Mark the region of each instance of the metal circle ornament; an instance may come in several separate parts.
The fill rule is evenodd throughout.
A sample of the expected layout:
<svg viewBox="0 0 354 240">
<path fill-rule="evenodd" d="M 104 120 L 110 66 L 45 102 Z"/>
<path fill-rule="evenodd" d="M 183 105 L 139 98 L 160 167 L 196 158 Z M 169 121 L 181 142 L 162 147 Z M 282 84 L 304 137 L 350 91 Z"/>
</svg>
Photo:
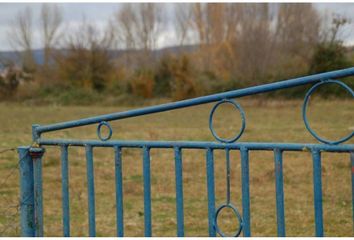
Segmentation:
<svg viewBox="0 0 354 240">
<path fill-rule="evenodd" d="M 106 141 L 110 139 L 112 135 L 113 131 L 112 128 L 108 122 L 104 121 L 103 121 L 99 123 L 97 129 L 97 134 L 100 140 L 102 141 Z M 104 126 L 108 128 L 108 132 L 109 131 L 107 136 L 105 137 L 102 136 L 101 132 L 102 126 Z"/>
<path fill-rule="evenodd" d="M 223 237 L 238 237 L 240 234 L 242 230 L 243 226 L 243 221 L 241 216 L 237 209 L 230 203 L 224 203 L 226 204 L 222 204 L 217 210 L 215 216 L 215 229 L 218 234 Z M 220 228 L 218 224 L 218 218 L 221 211 L 227 208 L 231 209 L 237 218 L 239 225 L 238 223 L 238 228 L 236 232 L 235 232 L 231 235 L 226 235 Z"/>
<path fill-rule="evenodd" d="M 226 203 L 225 203 L 218 207 L 214 219 L 214 224 L 216 231 L 220 236 L 225 237 L 237 237 L 241 233 L 243 225 L 243 221 L 241 216 L 237 209 L 231 202 L 231 176 L 230 155 L 230 149 L 226 149 Z M 220 213 L 223 209 L 227 209 L 227 208 L 231 209 L 237 218 L 239 225 L 237 230 L 233 235 L 229 236 L 224 233 L 220 228 L 218 224 L 218 218 Z"/>
<path fill-rule="evenodd" d="M 349 86 L 342 82 L 337 80 L 325 80 L 327 81 L 322 81 L 312 86 L 305 96 L 303 105 L 302 110 L 303 120 L 307 130 L 311 133 L 311 135 L 317 139 L 319 141 L 326 144 L 331 144 L 333 145 L 342 143 L 352 138 L 354 134 L 354 130 L 348 135 L 336 141 L 333 141 L 322 138 L 310 127 L 307 117 L 307 112 L 308 104 L 310 97 L 314 91 L 318 88 L 323 85 L 333 83 L 331 84 L 336 84 L 348 91 L 352 96 L 354 99 L 354 92 Z"/>
<path fill-rule="evenodd" d="M 209 129 L 210 129 L 213 136 L 220 142 L 226 143 L 230 143 L 234 142 L 240 138 L 244 131 L 246 126 L 245 115 L 245 114 L 242 108 L 236 101 L 227 99 L 225 99 L 218 102 L 218 103 L 214 105 L 211 111 L 209 119 Z M 227 103 L 233 105 L 235 109 L 236 109 L 240 112 L 242 123 L 240 130 L 240 132 L 232 138 L 228 139 L 222 138 L 218 136 L 214 129 L 213 124 L 213 120 L 214 114 L 217 108 L 224 103 Z"/>
</svg>

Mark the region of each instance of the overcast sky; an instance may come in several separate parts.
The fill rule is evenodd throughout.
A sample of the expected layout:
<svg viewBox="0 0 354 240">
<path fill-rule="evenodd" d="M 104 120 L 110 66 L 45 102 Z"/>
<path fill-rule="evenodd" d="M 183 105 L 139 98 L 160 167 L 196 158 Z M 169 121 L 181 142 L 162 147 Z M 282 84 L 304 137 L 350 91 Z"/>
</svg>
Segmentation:
<svg viewBox="0 0 354 240">
<path fill-rule="evenodd" d="M 58 3 L 63 12 L 65 31 L 70 31 L 70 27 L 77 26 L 82 20 L 84 15 L 89 22 L 94 22 L 99 26 L 104 26 L 112 15 L 121 5 L 120 3 Z M 9 44 L 7 31 L 8 33 L 11 21 L 19 10 L 21 10 L 28 6 L 32 8 L 34 12 L 34 16 L 39 16 L 39 13 L 41 5 L 40 3 L 0 3 L 0 51 L 7 50 L 12 50 Z M 314 5 L 320 12 L 338 13 L 351 19 L 351 24 L 347 26 L 342 35 L 343 40 L 345 41 L 346 45 L 354 45 L 354 3 L 314 3 Z M 172 26 L 172 24 L 166 24 L 168 25 L 158 40 L 158 47 L 163 47 L 175 45 L 176 41 Z M 173 3 L 167 3 L 165 7 L 165 15 L 167 18 L 168 23 L 173 21 Z M 40 41 L 40 34 L 37 27 L 34 28 L 34 48 L 41 48 Z"/>
</svg>

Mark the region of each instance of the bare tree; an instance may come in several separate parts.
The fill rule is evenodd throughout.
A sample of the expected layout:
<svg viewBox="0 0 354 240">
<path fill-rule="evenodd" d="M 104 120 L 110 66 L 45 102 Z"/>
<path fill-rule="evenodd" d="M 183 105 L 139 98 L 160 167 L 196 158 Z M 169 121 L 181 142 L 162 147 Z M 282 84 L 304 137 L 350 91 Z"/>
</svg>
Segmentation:
<svg viewBox="0 0 354 240">
<path fill-rule="evenodd" d="M 210 43 L 215 44 L 213 43 L 219 44 L 225 40 L 225 15 L 226 11 L 225 10 L 226 4 L 222 3 L 208 3 L 206 6 L 206 14 L 207 30 L 206 28 L 207 36 L 207 42 Z"/>
<path fill-rule="evenodd" d="M 301 56 L 304 60 L 308 60 L 315 45 L 319 42 L 320 24 L 320 20 L 319 16 L 317 12 L 313 7 L 311 3 L 282 3 L 279 8 L 277 20 L 277 35 L 279 46 L 282 50 L 293 56 Z"/>
<path fill-rule="evenodd" d="M 200 44 L 219 44 L 223 42 L 235 32 L 238 15 L 238 12 L 235 4 L 219 3 L 208 3 L 206 4 L 200 3 L 193 4 L 192 19 L 192 27 L 197 33 L 198 39 Z"/>
<path fill-rule="evenodd" d="M 225 39 L 228 41 L 233 40 L 237 38 L 237 32 L 240 21 L 240 18 L 242 14 L 240 4 L 234 3 L 228 3 L 226 4 L 225 5 L 225 11 L 224 15 L 225 23 Z"/>
<path fill-rule="evenodd" d="M 200 47 L 199 55 L 201 60 L 202 69 L 205 71 L 212 71 L 223 75 L 227 78 L 240 76 L 251 81 L 264 72 L 266 68 L 270 49 L 271 33 L 270 29 L 271 21 L 268 4 L 253 4 L 249 3 L 245 4 L 237 3 L 195 3 L 193 7 L 192 30 L 197 34 Z M 229 71 L 229 75 L 224 73 Z"/>
<path fill-rule="evenodd" d="M 157 41 L 159 33 L 161 22 L 161 14 L 162 12 L 158 4 L 154 3 L 141 3 L 139 5 L 137 18 L 138 22 L 136 23 L 138 30 L 138 38 L 140 43 L 144 50 L 150 50 L 155 48 Z"/>
<path fill-rule="evenodd" d="M 238 53 L 239 58 L 237 72 L 238 70 L 238 76 L 243 79 L 244 82 L 252 82 L 259 79 L 265 75 L 270 62 L 269 55 L 271 51 L 271 45 L 272 37 L 270 25 L 271 25 L 271 17 L 269 11 L 269 3 L 248 3 L 246 4 L 240 4 L 240 16 L 239 18 L 240 26 L 237 31 L 238 38 L 234 43 L 234 48 Z"/>
<path fill-rule="evenodd" d="M 210 71 L 213 64 L 211 63 L 215 60 L 214 56 L 219 52 L 219 47 L 224 44 L 225 30 L 225 23 L 224 19 L 225 13 L 225 3 L 194 3 L 192 10 L 192 21 L 191 26 L 192 30 L 198 38 L 198 42 L 200 47 L 199 55 L 203 71 Z"/>
<path fill-rule="evenodd" d="M 124 44 L 127 49 L 134 48 L 143 49 L 147 51 L 151 50 L 156 47 L 157 40 L 159 33 L 161 25 L 161 12 L 159 4 L 149 3 L 144 3 L 134 4 L 128 3 L 123 5 L 115 15 L 115 19 L 117 23 L 117 29 L 118 35 L 124 42 Z"/>
<path fill-rule="evenodd" d="M 206 24 L 205 15 L 205 9 L 202 3 L 196 3 L 194 4 L 193 5 L 193 27 L 196 32 L 197 32 L 198 38 L 200 44 L 206 44 L 207 42 L 206 32 L 207 32 L 206 28 L 207 28 Z"/>
<path fill-rule="evenodd" d="M 176 4 L 175 5 L 175 12 L 176 32 L 177 36 L 179 39 L 179 44 L 182 45 L 184 44 L 188 36 L 188 31 L 190 30 L 192 22 L 191 23 L 192 17 L 192 5 L 189 3 L 178 3 Z"/>
<path fill-rule="evenodd" d="M 45 3 L 46 4 L 42 4 L 42 6 L 40 16 L 40 21 L 42 28 L 42 40 L 44 47 L 44 66 L 46 70 L 50 61 L 51 53 L 52 49 L 59 39 L 60 35 L 60 32 L 59 32 L 62 21 L 62 13 L 58 5 Z"/>
<path fill-rule="evenodd" d="M 123 48 L 127 49 L 125 50 L 130 50 L 136 48 L 136 34 L 135 23 L 137 22 L 135 12 L 134 14 L 133 5 L 131 4 L 124 4 L 121 9 L 120 9 L 116 12 L 114 16 L 115 18 L 116 28 L 116 32 L 117 36 L 119 39 L 123 44 Z"/>
<path fill-rule="evenodd" d="M 8 33 L 8 39 L 10 44 L 14 50 L 21 52 L 21 58 L 24 71 L 33 72 L 35 69 L 35 63 L 32 52 L 33 45 L 33 30 L 32 26 L 33 20 L 33 16 L 31 8 L 28 7 L 23 10 L 18 12 L 15 17 L 11 23 L 11 29 Z"/>
<path fill-rule="evenodd" d="M 127 3 L 115 13 L 116 29 L 117 37 L 123 42 L 123 46 L 128 50 L 133 49 L 140 49 L 144 50 L 144 54 L 139 58 L 141 59 L 140 64 L 146 65 L 150 63 L 151 51 L 152 49 L 156 48 L 157 42 L 161 28 L 162 22 L 162 16 L 161 5 L 153 3 L 143 3 L 135 4 Z"/>
<path fill-rule="evenodd" d="M 341 36 L 343 33 L 343 27 L 344 27 L 348 24 L 350 24 L 350 19 L 341 15 L 337 14 L 331 14 L 333 15 L 329 18 L 331 22 L 327 25 L 323 24 L 323 29 L 321 42 L 326 42 L 330 44 L 334 44 L 336 42 L 340 41 Z"/>
</svg>

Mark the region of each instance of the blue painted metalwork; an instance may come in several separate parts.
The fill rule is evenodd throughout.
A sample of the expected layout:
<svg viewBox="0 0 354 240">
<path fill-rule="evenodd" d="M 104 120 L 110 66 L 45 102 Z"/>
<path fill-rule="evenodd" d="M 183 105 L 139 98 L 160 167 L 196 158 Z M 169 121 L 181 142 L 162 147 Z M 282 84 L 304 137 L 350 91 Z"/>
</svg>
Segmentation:
<svg viewBox="0 0 354 240">
<path fill-rule="evenodd" d="M 208 205 L 208 211 L 209 231 L 209 235 L 210 237 L 214 237 L 216 236 L 216 232 L 214 224 L 215 220 L 215 194 L 214 173 L 214 161 L 213 150 L 212 148 L 208 148 L 206 152 L 206 160 L 207 180 L 207 185 Z"/>
<path fill-rule="evenodd" d="M 174 147 L 175 153 L 175 174 L 176 194 L 176 201 L 177 221 L 177 236 L 179 237 L 183 237 L 184 235 L 184 215 L 183 194 L 183 168 L 182 157 L 182 153 L 180 148 L 176 147 L 175 149 Z"/>
<path fill-rule="evenodd" d="M 100 122 L 97 128 L 97 134 L 100 140 L 105 141 L 109 140 L 111 137 L 113 132 L 112 128 L 108 122 L 104 121 Z M 107 136 L 106 137 L 102 137 L 101 132 L 101 130 L 102 126 L 106 126 L 107 127 L 109 131 Z"/>
<path fill-rule="evenodd" d="M 122 163 L 121 152 L 121 148 L 117 146 L 114 147 L 115 151 L 115 172 L 116 192 L 116 216 L 117 232 L 117 236 L 119 237 L 123 237 L 124 235 L 124 229 L 123 208 L 123 191 L 122 170 Z"/>
<path fill-rule="evenodd" d="M 93 147 L 89 145 L 87 146 L 86 147 L 86 155 L 87 177 L 88 197 L 88 210 L 89 216 L 88 220 L 89 224 L 89 236 L 91 237 L 96 236 L 95 215 L 95 199 L 94 180 L 94 176 L 93 155 Z"/>
<path fill-rule="evenodd" d="M 242 201 L 243 221 L 243 236 L 245 237 L 249 237 L 251 236 L 250 211 L 250 201 L 249 180 L 249 153 L 247 148 L 243 146 L 244 147 L 240 147 L 241 161 L 241 167 L 242 187 Z"/>
<path fill-rule="evenodd" d="M 145 146 L 143 148 L 143 166 L 144 186 L 144 215 L 145 235 L 146 237 L 150 237 L 152 236 L 151 217 L 151 186 L 150 165 L 150 148 Z"/>
<path fill-rule="evenodd" d="M 62 182 L 62 202 L 63 222 L 63 233 L 64 237 L 69 237 L 70 235 L 70 224 L 69 195 L 69 188 L 68 157 L 68 146 L 64 144 L 61 148 L 61 162 Z"/>
<path fill-rule="evenodd" d="M 225 99 L 221 101 L 220 101 L 212 108 L 209 119 L 209 129 L 210 129 L 213 136 L 219 141 L 225 143 L 231 143 L 237 141 L 242 135 L 244 131 L 246 126 L 246 122 L 244 110 L 242 108 L 239 104 L 232 100 Z M 218 107 L 220 105 L 225 103 L 228 103 L 232 105 L 237 109 L 240 111 L 242 123 L 240 131 L 237 135 L 230 139 L 224 139 L 219 137 L 216 133 L 213 127 L 213 118 L 215 111 Z"/>
<path fill-rule="evenodd" d="M 307 108 L 310 97 L 315 90 L 321 86 L 325 84 L 329 84 L 330 83 L 335 84 L 340 86 L 349 92 L 354 99 L 354 92 L 349 86 L 342 82 L 335 80 L 327 80 L 318 83 L 313 86 L 307 93 L 305 97 L 303 106 L 302 110 L 303 118 L 305 125 L 308 131 L 319 141 L 328 144 L 338 144 L 344 142 L 348 140 L 354 136 L 354 131 L 353 131 L 347 136 L 340 139 L 336 141 L 331 141 L 320 137 L 316 134 L 314 130 L 312 130 L 308 122 L 307 115 Z"/>
<path fill-rule="evenodd" d="M 35 225 L 35 236 L 38 237 L 42 237 L 43 235 L 43 204 L 42 183 L 42 157 L 44 152 L 44 148 L 31 148 L 30 151 L 30 155 L 33 161 L 33 167 L 34 189 L 34 205 L 35 215 L 34 219 Z"/>
<path fill-rule="evenodd" d="M 254 150 L 265 151 L 267 150 L 272 151 L 276 148 L 286 151 L 302 151 L 321 150 L 329 152 L 349 152 L 354 148 L 354 144 L 337 145 L 317 144 L 284 143 L 267 143 L 245 142 L 238 142 L 227 144 L 215 142 L 191 141 L 152 141 L 154 142 L 146 141 L 109 141 L 105 142 L 93 140 L 89 140 L 85 141 L 81 140 L 72 140 L 50 139 L 39 139 L 38 142 L 41 145 L 50 145 L 54 146 L 64 144 L 68 144 L 71 146 L 81 146 L 104 147 L 111 147 L 118 146 L 124 148 L 142 148 L 145 146 L 151 148 L 172 148 L 178 147 L 182 149 L 225 149 L 226 147 L 230 149 L 238 149 L 245 148 L 249 150 Z"/>
<path fill-rule="evenodd" d="M 351 172 L 352 186 L 352 214 L 353 226 L 353 230 L 354 228 L 354 151 L 350 153 L 351 168 Z"/>
<path fill-rule="evenodd" d="M 315 228 L 315 232 L 317 237 L 322 237 L 324 232 L 323 227 L 323 217 L 322 196 L 322 180 L 321 159 L 321 155 L 320 151 L 316 150 L 312 150 L 313 164 L 313 178 L 314 192 L 314 196 Z"/>
<path fill-rule="evenodd" d="M 42 126 L 37 126 L 34 130 L 35 134 L 33 135 L 39 137 L 42 133 L 64 129 L 98 123 L 102 121 L 109 121 L 140 116 L 143 115 L 167 111 L 214 102 L 226 99 L 236 98 L 263 93 L 299 86 L 315 83 L 329 79 L 342 78 L 354 75 L 354 67 L 349 69 L 340 70 L 319 74 L 283 81 L 261 85 L 227 92 L 181 101 L 149 107 L 110 114 L 78 120 Z"/>
<path fill-rule="evenodd" d="M 216 231 L 220 236 L 225 237 L 237 237 L 241 233 L 243 225 L 243 221 L 241 216 L 237 209 L 231 202 L 231 193 L 230 172 L 230 151 L 227 147 L 226 150 L 226 171 L 227 175 L 226 179 L 227 185 L 226 183 L 227 188 L 226 193 L 226 203 L 223 204 L 218 207 L 215 214 L 215 217 L 214 222 Z M 221 211 L 227 208 L 231 209 L 236 217 L 239 224 L 238 228 L 235 233 L 230 236 L 229 236 L 222 231 L 219 227 L 218 222 L 218 217 Z"/>
<path fill-rule="evenodd" d="M 35 235 L 34 202 L 34 193 L 33 164 L 32 159 L 30 155 L 30 147 L 18 147 L 18 151 L 20 160 L 19 164 L 20 174 L 20 202 L 21 212 L 20 216 L 21 220 L 21 236 L 26 237 L 34 237 Z"/>
<path fill-rule="evenodd" d="M 354 185 L 354 144 L 341 144 L 353 137 L 353 131 L 348 136 L 336 141 L 327 140 L 320 137 L 310 128 L 306 114 L 310 97 L 317 88 L 328 83 L 336 84 L 344 88 L 354 97 L 354 91 L 338 80 L 332 80 L 354 75 L 354 68 L 346 69 L 257 86 L 171 103 L 77 120 L 41 126 L 33 125 L 32 129 L 33 147 L 19 147 L 21 182 L 21 224 L 23 236 L 43 236 L 42 195 L 42 172 L 41 159 L 45 145 L 62 146 L 62 184 L 63 206 L 63 228 L 64 236 L 70 236 L 70 231 L 68 177 L 68 147 L 86 147 L 87 182 L 88 192 L 89 236 L 96 236 L 95 217 L 94 172 L 93 161 L 93 147 L 115 148 L 116 213 L 117 236 L 124 236 L 123 203 L 122 158 L 121 149 L 126 148 L 138 148 L 142 150 L 143 158 L 144 193 L 144 214 L 145 236 L 152 236 L 151 207 L 151 185 L 150 150 L 165 148 L 174 150 L 175 156 L 176 210 L 177 226 L 177 236 L 184 236 L 183 164 L 182 149 L 202 149 L 206 151 L 206 160 L 209 236 L 226 235 L 218 228 L 218 214 L 225 208 L 231 208 L 234 212 L 239 221 L 239 228 L 234 235 L 238 235 L 242 232 L 245 237 L 251 236 L 251 221 L 249 167 L 249 151 L 274 151 L 277 222 L 278 236 L 285 236 L 285 223 L 283 177 L 282 165 L 283 161 L 282 152 L 287 151 L 311 152 L 313 157 L 313 175 L 315 222 L 316 236 L 324 236 L 323 221 L 321 176 L 321 152 L 335 152 L 346 153 L 351 152 L 352 172 L 352 189 Z M 245 113 L 240 105 L 231 99 L 304 85 L 313 84 L 305 96 L 302 112 L 305 126 L 308 130 L 320 143 L 314 144 L 300 143 L 236 142 L 242 135 L 246 127 Z M 216 138 L 217 142 L 201 141 L 132 141 L 110 140 L 113 131 L 109 121 L 118 120 L 193 106 L 212 102 L 216 102 L 209 115 L 209 126 L 212 135 Z M 225 103 L 231 104 L 240 111 L 242 123 L 240 132 L 230 139 L 219 138 L 213 127 L 213 116 L 217 107 Z M 212 152 L 217 149 L 226 150 L 226 166 L 227 170 L 226 185 L 227 190 L 226 201 L 215 211 L 214 157 Z M 231 190 L 230 169 L 230 158 L 229 151 L 239 149 L 241 157 L 242 199 L 242 216 L 237 210 L 236 206 L 232 205 L 230 201 Z M 81 126 L 89 125 L 97 124 L 97 135 L 100 140 L 50 139 L 41 137 L 44 133 Z M 108 128 L 108 136 L 102 136 L 101 131 L 102 126 Z M 353 219 L 354 223 L 354 190 L 353 192 Z"/>
<path fill-rule="evenodd" d="M 277 218 L 277 226 L 278 236 L 281 237 L 285 237 L 285 221 L 284 204 L 284 200 L 283 179 L 283 168 L 282 151 L 278 149 L 274 149 L 275 159 L 275 170 L 276 190 L 276 198 Z"/>
</svg>

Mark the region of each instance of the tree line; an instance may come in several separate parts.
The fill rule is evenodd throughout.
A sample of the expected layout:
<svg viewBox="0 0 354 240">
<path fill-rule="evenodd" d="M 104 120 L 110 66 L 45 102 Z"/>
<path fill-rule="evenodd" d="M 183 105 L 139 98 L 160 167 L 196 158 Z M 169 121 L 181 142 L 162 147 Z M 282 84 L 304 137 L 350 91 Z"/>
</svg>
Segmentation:
<svg viewBox="0 0 354 240">
<path fill-rule="evenodd" d="M 344 46 L 340 36 L 344 26 L 349 23 L 348 19 L 339 15 L 320 14 L 311 3 L 175 3 L 173 9 L 173 21 L 169 23 L 173 28 L 178 45 L 174 51 L 159 51 L 163 54 L 157 54 L 158 42 L 166 30 L 167 12 L 165 4 L 151 3 L 125 3 L 120 6 L 103 28 L 85 19 L 74 29 L 67 33 L 62 10 L 57 4 L 42 4 L 40 15 L 35 17 L 30 7 L 19 11 L 13 20 L 8 36 L 11 45 L 19 54 L 21 66 L 16 68 L 13 63 L 2 58 L 2 64 L 8 67 L 7 75 L 0 77 L 0 87 L 3 96 L 10 97 L 20 93 L 22 85 L 27 95 L 49 94 L 65 91 L 84 91 L 96 94 L 127 95 L 137 96 L 142 98 L 167 97 L 177 100 L 238 88 L 351 66 L 354 62 L 353 51 Z M 33 45 L 35 25 L 40 26 L 41 38 L 44 54 L 42 65 L 35 61 Z M 294 91 L 290 96 L 297 96 L 298 92 Z"/>
</svg>

